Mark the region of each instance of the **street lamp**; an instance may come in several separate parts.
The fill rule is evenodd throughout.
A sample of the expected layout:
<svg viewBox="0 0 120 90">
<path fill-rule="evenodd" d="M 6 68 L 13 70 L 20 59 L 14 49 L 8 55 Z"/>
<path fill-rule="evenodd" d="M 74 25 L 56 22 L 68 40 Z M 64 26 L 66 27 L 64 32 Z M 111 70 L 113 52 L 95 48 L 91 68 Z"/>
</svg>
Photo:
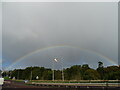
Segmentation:
<svg viewBox="0 0 120 90">
<path fill-rule="evenodd" d="M 61 62 L 62 72 L 62 79 L 64 82 L 64 73 L 63 62 L 61 58 Z"/>
<path fill-rule="evenodd" d="M 31 66 L 31 71 L 30 80 L 32 80 L 32 68 Z"/>
<path fill-rule="evenodd" d="M 55 78 L 54 71 L 54 62 L 58 62 L 59 61 L 55 58 L 53 61 L 53 68 L 52 72 L 53 70 L 52 79 L 54 82 L 54 76 Z M 61 61 L 62 73 L 62 79 L 64 82 L 64 74 L 63 67 L 63 63 L 61 59 Z"/>
<path fill-rule="evenodd" d="M 59 61 L 55 58 L 53 61 L 53 68 L 52 72 L 53 70 L 52 79 L 54 82 L 54 76 L 55 78 L 54 71 L 54 61 L 57 62 Z"/>
<path fill-rule="evenodd" d="M 18 72 L 17 78 L 19 81 L 19 69 Z"/>
</svg>

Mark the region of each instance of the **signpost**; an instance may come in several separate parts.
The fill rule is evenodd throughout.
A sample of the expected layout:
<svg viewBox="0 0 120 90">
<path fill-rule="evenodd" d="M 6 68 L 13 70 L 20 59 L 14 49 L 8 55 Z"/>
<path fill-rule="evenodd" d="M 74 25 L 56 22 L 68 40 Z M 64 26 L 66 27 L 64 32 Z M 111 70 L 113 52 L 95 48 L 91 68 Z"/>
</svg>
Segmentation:
<svg viewBox="0 0 120 90">
<path fill-rule="evenodd" d="M 37 81 L 39 78 L 37 75 L 36 77 Z"/>
</svg>

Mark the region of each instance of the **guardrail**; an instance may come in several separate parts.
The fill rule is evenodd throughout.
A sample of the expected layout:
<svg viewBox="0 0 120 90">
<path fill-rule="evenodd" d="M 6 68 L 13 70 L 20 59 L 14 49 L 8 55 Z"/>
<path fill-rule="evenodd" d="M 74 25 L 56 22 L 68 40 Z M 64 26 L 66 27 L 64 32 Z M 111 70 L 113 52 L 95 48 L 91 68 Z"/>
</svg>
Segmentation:
<svg viewBox="0 0 120 90">
<path fill-rule="evenodd" d="M 120 87 L 120 84 L 118 83 L 43 83 L 29 82 L 31 83 L 27 83 L 29 84 L 37 86 L 42 86 L 55 87 L 77 87 L 75 88 L 84 87 Z"/>
</svg>

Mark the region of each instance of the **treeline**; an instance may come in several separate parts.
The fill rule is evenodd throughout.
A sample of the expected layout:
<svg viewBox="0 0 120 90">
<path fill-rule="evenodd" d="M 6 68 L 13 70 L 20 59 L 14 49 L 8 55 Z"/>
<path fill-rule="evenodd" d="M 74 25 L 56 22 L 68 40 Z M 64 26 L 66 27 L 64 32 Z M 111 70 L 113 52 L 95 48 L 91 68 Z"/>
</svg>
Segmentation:
<svg viewBox="0 0 120 90">
<path fill-rule="evenodd" d="M 120 66 L 112 66 L 104 67 L 102 62 L 98 62 L 98 67 L 99 68 L 95 69 L 90 68 L 88 64 L 80 65 L 76 65 L 72 66 L 69 68 L 64 69 L 63 71 L 64 75 L 64 79 L 67 80 L 120 80 Z M 28 67 L 24 69 L 16 69 L 12 71 L 4 71 L 2 74 L 3 77 L 10 77 L 8 78 L 13 79 L 30 80 L 52 80 L 52 77 L 53 73 L 52 69 L 41 67 Z M 54 70 L 54 76 L 55 80 L 62 80 L 62 70 Z"/>
</svg>

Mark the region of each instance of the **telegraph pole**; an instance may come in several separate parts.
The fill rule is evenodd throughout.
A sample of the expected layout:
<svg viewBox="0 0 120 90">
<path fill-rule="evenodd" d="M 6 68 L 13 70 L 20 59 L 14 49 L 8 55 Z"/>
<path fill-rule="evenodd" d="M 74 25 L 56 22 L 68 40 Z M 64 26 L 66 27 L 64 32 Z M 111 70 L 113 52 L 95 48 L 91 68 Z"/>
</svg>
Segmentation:
<svg viewBox="0 0 120 90">
<path fill-rule="evenodd" d="M 31 71 L 30 80 L 32 80 L 32 68 L 31 66 Z"/>
<path fill-rule="evenodd" d="M 64 82 L 64 73 L 63 62 L 61 58 L 61 62 L 62 70 L 62 79 Z"/>
<path fill-rule="evenodd" d="M 53 82 L 54 80 L 54 59 L 53 61 L 53 66 L 52 73 L 53 71 L 52 77 Z"/>
<path fill-rule="evenodd" d="M 18 74 L 17 78 L 19 81 L 19 71 L 18 69 Z"/>
</svg>

